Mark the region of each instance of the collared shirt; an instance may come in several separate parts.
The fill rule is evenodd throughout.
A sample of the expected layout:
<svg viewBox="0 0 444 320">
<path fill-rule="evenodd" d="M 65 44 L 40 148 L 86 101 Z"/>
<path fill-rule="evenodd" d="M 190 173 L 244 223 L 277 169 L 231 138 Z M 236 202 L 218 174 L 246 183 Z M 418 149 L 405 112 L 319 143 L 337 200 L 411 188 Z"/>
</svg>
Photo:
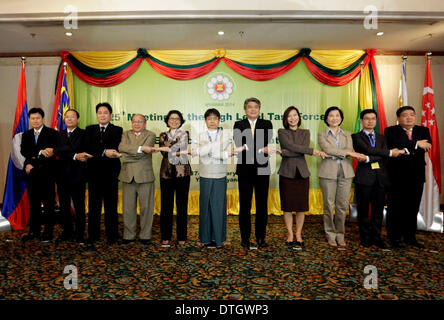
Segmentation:
<svg viewBox="0 0 444 320">
<path fill-rule="evenodd" d="M 99 124 L 100 130 L 100 131 L 103 129 L 100 129 L 104 127 L 106 132 L 106 129 L 109 124 L 108 122 L 106 125 L 103 125 Z"/>
<path fill-rule="evenodd" d="M 344 132 L 343 131 L 341 128 L 338 128 L 338 131 L 336 136 L 330 127 L 328 127 L 327 130 L 327 135 L 330 134 L 333 136 L 336 142 L 336 146 L 339 147 L 339 134 Z"/>
<path fill-rule="evenodd" d="M 336 145 L 339 149 L 339 137 L 340 133 L 343 133 L 343 130 L 340 128 L 338 128 L 338 131 L 336 136 L 330 127 L 328 127 L 327 130 L 327 135 L 332 135 L 336 142 Z M 333 161 L 334 160 L 337 159 L 337 160 L 338 165 L 341 161 L 342 160 L 334 156 L 332 156 Z"/>
<path fill-rule="evenodd" d="M 410 134 L 412 137 L 413 131 L 413 127 L 409 129 L 407 129 L 403 127 L 402 128 L 405 132 L 406 130 L 406 135 L 408 130 Z M 407 155 L 410 155 L 410 153 L 407 148 L 404 148 L 404 151 L 405 149 Z M 417 149 L 417 142 L 415 145 L 415 149 Z"/>
<path fill-rule="evenodd" d="M 75 127 L 75 128 L 71 130 L 67 129 L 67 134 L 69 135 L 73 133 L 77 127 Z"/>
</svg>

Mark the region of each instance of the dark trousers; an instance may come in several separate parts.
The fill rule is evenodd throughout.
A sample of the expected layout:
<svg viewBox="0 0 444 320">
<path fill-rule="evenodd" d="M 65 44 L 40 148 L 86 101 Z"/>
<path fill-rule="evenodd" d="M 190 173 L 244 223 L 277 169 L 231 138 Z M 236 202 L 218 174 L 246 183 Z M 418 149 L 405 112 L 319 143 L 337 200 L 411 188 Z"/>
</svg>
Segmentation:
<svg viewBox="0 0 444 320">
<path fill-rule="evenodd" d="M 118 188 L 118 181 L 117 177 L 104 175 L 99 178 L 101 179 L 95 178 L 90 180 L 88 185 L 89 195 L 88 197 L 89 201 L 88 226 L 89 240 L 96 241 L 100 239 L 100 227 L 102 207 L 102 203 L 103 201 L 105 212 L 105 231 L 107 239 L 112 241 L 118 239 L 118 219 L 117 210 Z"/>
<path fill-rule="evenodd" d="M 423 191 L 424 182 L 393 182 L 388 195 L 387 229 L 387 230 L 390 241 L 396 241 L 401 240 L 401 236 L 407 242 L 416 241 L 417 217 Z"/>
<path fill-rule="evenodd" d="M 60 206 L 61 210 L 62 220 L 63 233 L 68 236 L 74 236 L 78 239 L 84 239 L 85 223 L 86 218 L 85 215 L 85 183 L 73 183 L 69 181 L 58 182 L 58 190 Z M 74 205 L 75 213 L 75 234 L 73 228 L 73 221 L 71 213 L 71 199 Z"/>
<path fill-rule="evenodd" d="M 361 240 L 363 242 L 369 242 L 381 240 L 381 232 L 385 199 L 385 188 L 378 183 L 376 183 L 370 186 L 359 184 L 355 184 L 355 190 L 358 215 L 358 222 Z M 369 206 L 371 205 L 370 218 L 369 215 Z"/>
<path fill-rule="evenodd" d="M 238 175 L 238 183 L 240 207 L 239 216 L 239 223 L 242 242 L 246 242 L 249 241 L 251 233 L 251 208 L 253 189 L 255 193 L 256 217 L 255 218 L 255 232 L 256 240 L 265 240 L 268 215 L 268 211 L 267 207 L 268 201 L 269 175 Z"/>
<path fill-rule="evenodd" d="M 44 226 L 44 234 L 52 236 L 54 227 L 54 214 L 55 192 L 55 183 L 54 178 L 46 176 L 46 177 L 39 175 L 34 168 L 27 177 L 26 183 L 28 196 L 30 204 L 29 233 L 31 234 L 40 235 L 42 223 Z M 43 215 L 41 206 L 42 202 L 44 206 L 44 213 Z"/>
<path fill-rule="evenodd" d="M 174 199 L 174 194 L 176 194 L 176 209 L 177 213 L 176 220 L 177 241 L 183 241 L 187 240 L 187 225 L 188 203 L 188 198 L 190 183 L 190 176 L 185 177 L 168 179 L 160 178 L 161 197 L 161 212 L 160 216 L 161 238 L 163 240 L 171 240 L 172 234 Z"/>
</svg>

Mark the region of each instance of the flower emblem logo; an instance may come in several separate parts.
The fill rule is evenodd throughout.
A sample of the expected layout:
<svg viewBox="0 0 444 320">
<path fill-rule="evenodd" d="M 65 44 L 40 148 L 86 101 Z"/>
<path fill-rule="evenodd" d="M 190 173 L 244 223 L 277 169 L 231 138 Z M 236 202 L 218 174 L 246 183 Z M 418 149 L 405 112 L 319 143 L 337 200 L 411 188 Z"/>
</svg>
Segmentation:
<svg viewBox="0 0 444 320">
<path fill-rule="evenodd" d="M 213 100 L 227 100 L 233 92 L 234 86 L 232 79 L 228 75 L 222 74 L 217 74 L 212 76 L 208 79 L 206 84 L 207 86 L 207 91 Z"/>
</svg>

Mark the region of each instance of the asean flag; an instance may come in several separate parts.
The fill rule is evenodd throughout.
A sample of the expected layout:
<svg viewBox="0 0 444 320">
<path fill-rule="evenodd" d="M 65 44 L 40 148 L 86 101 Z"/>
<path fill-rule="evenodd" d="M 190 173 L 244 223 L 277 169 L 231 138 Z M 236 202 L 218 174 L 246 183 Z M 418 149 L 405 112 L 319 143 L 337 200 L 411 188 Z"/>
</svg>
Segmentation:
<svg viewBox="0 0 444 320">
<path fill-rule="evenodd" d="M 3 200 L 2 216 L 7 219 L 14 230 L 22 230 L 26 228 L 28 222 L 30 209 L 26 189 L 26 184 L 23 178 L 23 172 L 24 158 L 20 152 L 20 146 L 23 132 L 28 130 L 27 103 L 26 93 L 25 64 L 23 60 L 19 80 L 17 104 L 12 135 L 12 150 L 9 159 L 6 182 Z"/>
</svg>

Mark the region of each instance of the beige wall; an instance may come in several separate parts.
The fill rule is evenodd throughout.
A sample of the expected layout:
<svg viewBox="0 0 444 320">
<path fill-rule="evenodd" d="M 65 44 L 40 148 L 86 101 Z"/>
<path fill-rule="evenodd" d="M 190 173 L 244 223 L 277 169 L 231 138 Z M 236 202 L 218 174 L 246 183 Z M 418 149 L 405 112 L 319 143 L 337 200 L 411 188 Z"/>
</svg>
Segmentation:
<svg viewBox="0 0 444 320">
<path fill-rule="evenodd" d="M 0 196 L 3 197 L 7 166 L 11 144 L 12 125 L 16 106 L 20 58 L 1 58 L 0 63 L 0 190 Z M 28 58 L 26 72 L 28 107 L 41 105 L 46 114 L 46 123 L 49 124 L 52 112 L 54 97 L 55 78 L 60 58 L 49 57 L 47 58 Z M 397 100 L 399 85 L 401 57 L 397 56 L 377 56 L 376 60 L 381 81 L 388 124 L 394 124 L 396 120 L 395 112 L 397 105 Z M 409 104 L 416 108 L 419 121 L 425 70 L 425 57 L 409 57 L 407 63 L 407 82 L 409 97 Z M 440 127 L 440 147 L 444 156 L 444 57 L 432 57 L 432 70 L 433 84 L 435 91 L 435 101 L 437 120 Z M 441 165 L 444 174 L 444 157 L 441 157 Z M 444 195 L 441 195 L 441 203 L 444 203 Z M 444 175 L 441 180 L 444 182 Z"/>
</svg>

